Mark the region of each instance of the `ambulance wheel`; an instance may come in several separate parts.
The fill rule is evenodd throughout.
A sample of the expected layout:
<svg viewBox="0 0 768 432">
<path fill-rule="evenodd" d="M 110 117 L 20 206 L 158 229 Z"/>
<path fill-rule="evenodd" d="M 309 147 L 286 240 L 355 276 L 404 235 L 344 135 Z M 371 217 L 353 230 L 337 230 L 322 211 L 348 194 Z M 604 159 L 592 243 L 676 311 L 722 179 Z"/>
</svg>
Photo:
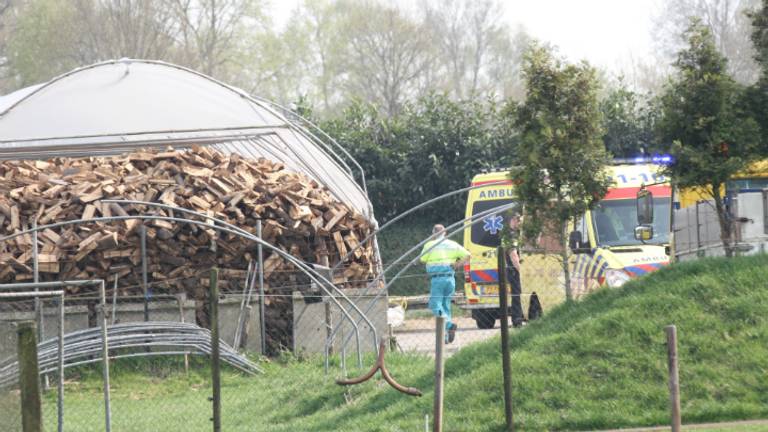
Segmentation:
<svg viewBox="0 0 768 432">
<path fill-rule="evenodd" d="M 496 318 L 492 312 L 483 310 L 473 310 L 472 314 L 478 328 L 481 329 L 493 329 L 495 325 Z"/>
</svg>

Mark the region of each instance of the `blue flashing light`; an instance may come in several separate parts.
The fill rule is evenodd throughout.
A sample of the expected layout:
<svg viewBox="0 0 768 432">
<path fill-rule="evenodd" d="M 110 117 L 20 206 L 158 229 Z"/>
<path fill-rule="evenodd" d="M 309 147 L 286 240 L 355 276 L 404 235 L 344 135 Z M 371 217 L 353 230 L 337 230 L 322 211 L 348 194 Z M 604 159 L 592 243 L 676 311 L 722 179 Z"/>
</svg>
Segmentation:
<svg viewBox="0 0 768 432">
<path fill-rule="evenodd" d="M 651 158 L 651 162 L 664 165 L 669 164 L 673 162 L 673 159 L 671 155 L 655 155 Z"/>
</svg>

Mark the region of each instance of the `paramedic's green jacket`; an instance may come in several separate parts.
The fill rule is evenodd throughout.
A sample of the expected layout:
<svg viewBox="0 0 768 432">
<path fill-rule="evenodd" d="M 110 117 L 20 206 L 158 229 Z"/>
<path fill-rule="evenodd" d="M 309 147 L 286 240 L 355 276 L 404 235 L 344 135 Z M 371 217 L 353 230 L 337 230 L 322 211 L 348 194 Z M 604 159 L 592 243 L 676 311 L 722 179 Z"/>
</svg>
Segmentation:
<svg viewBox="0 0 768 432">
<path fill-rule="evenodd" d="M 457 261 L 465 258 L 470 255 L 469 251 L 457 243 L 449 239 L 442 238 L 429 241 L 424 245 L 420 259 L 422 263 L 426 264 L 426 270 L 430 275 L 437 274 L 446 274 L 446 276 L 453 276 L 453 264 Z"/>
<path fill-rule="evenodd" d="M 426 264 L 426 269 L 430 276 L 431 281 L 430 288 L 430 295 L 428 306 L 435 316 L 444 316 L 446 320 L 446 331 L 455 331 L 457 327 L 451 320 L 451 299 L 455 291 L 455 284 L 453 263 L 470 255 L 468 251 L 456 242 L 443 238 L 428 241 L 422 250 L 421 261 Z M 446 336 L 448 342 L 453 340 Z"/>
</svg>

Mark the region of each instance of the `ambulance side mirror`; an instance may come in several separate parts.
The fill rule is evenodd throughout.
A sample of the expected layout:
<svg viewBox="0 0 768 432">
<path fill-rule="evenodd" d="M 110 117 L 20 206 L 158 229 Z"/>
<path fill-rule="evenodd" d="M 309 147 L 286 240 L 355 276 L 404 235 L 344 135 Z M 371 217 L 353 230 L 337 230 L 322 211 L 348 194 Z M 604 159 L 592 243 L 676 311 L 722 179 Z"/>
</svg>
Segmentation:
<svg viewBox="0 0 768 432">
<path fill-rule="evenodd" d="M 585 242 L 583 240 L 583 236 L 580 231 L 576 230 L 569 233 L 569 247 L 573 253 L 584 253 L 589 251 L 588 245 L 585 245 Z"/>
<path fill-rule="evenodd" d="M 638 225 L 652 225 L 654 216 L 653 211 L 653 196 L 651 192 L 646 189 L 641 189 L 638 191 L 636 200 L 637 210 L 637 221 Z"/>
</svg>

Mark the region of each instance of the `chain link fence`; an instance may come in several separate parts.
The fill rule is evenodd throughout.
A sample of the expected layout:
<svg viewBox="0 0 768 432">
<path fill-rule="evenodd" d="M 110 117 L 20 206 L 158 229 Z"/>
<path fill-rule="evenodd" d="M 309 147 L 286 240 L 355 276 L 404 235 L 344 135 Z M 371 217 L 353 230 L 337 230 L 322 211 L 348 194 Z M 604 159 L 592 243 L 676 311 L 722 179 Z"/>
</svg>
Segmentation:
<svg viewBox="0 0 768 432">
<path fill-rule="evenodd" d="M 17 383 L 9 382 L 5 383 L 0 383 L 0 430 L 7 431 L 21 431 L 21 412 L 20 391 Z M 16 361 L 17 355 L 17 335 L 14 323 L 10 320 L 2 320 L 0 323 L 0 365 L 4 365 Z"/>
<path fill-rule="evenodd" d="M 36 322 L 36 340 L 57 340 L 61 325 L 59 298 L 50 295 L 46 292 L 41 292 L 41 297 L 36 300 L 32 289 L 25 289 L 23 293 L 10 293 L 6 291 L 0 291 L 0 403 L 0 430 L 20 431 L 22 426 L 22 410 L 19 376 L 18 325 L 23 322 Z M 54 343 L 47 351 L 38 347 L 39 369 L 45 372 L 40 375 L 44 412 L 51 412 L 49 430 L 57 430 L 59 403 L 63 388 L 60 384 L 58 366 L 58 347 Z M 13 295 L 19 295 L 19 298 L 7 298 Z"/>
<path fill-rule="evenodd" d="M 387 283 L 395 273 L 422 294 L 391 298 L 384 282 L 361 276 L 354 264 L 333 269 L 314 265 L 312 272 L 288 262 L 272 268 L 268 257 L 262 265 L 252 261 L 246 269 L 220 268 L 217 283 L 218 294 L 213 297 L 209 275 L 213 265 L 193 269 L 195 276 L 174 277 L 157 273 L 150 262 L 147 266 L 150 276 L 146 284 L 126 284 L 117 276 L 106 279 L 103 296 L 97 286 L 66 286 L 65 326 L 66 366 L 64 377 L 64 429 L 82 431 L 113 429 L 122 431 L 171 430 L 182 424 L 185 430 L 211 430 L 213 416 L 220 419 L 225 430 L 248 430 L 245 407 L 257 397 L 252 391 L 265 364 L 282 359 L 303 359 L 334 376 L 350 376 L 369 367 L 376 356 L 381 338 L 390 338 L 389 350 L 428 357 L 435 352 L 435 320 L 428 303 L 431 280 L 417 259 L 421 248 L 417 246 L 406 261 L 388 263 Z M 498 311 L 498 283 L 473 283 L 472 269 L 457 269 L 454 294 L 450 299 L 452 318 L 457 327 L 453 341 L 447 345 L 448 356 L 473 343 L 485 341 L 498 334 L 497 315 L 489 326 L 486 316 L 478 312 Z M 536 318 L 565 299 L 562 270 L 555 254 L 524 250 L 520 292 L 511 292 L 523 315 L 519 323 Z M 43 412 L 48 431 L 58 427 L 55 392 L 45 391 Z M 48 347 L 55 343 L 57 329 L 53 311 L 44 315 L 45 336 L 40 346 Z M 109 373 L 104 376 L 102 323 L 108 335 Z M 221 362 L 214 361 L 214 327 L 219 328 Z M 114 268 L 116 276 L 129 271 L 141 275 L 142 265 Z M 488 300 L 489 308 L 473 308 L 472 297 Z M 214 379 L 216 368 L 222 368 L 220 393 Z M 221 407 L 221 416 L 213 415 L 217 404 Z M 60 259 L 58 266 L 75 265 Z M 460 222 L 455 228 L 457 234 L 463 230 Z M 212 317 L 214 303 L 218 313 Z M 105 377 L 109 382 L 105 395 Z"/>
</svg>

